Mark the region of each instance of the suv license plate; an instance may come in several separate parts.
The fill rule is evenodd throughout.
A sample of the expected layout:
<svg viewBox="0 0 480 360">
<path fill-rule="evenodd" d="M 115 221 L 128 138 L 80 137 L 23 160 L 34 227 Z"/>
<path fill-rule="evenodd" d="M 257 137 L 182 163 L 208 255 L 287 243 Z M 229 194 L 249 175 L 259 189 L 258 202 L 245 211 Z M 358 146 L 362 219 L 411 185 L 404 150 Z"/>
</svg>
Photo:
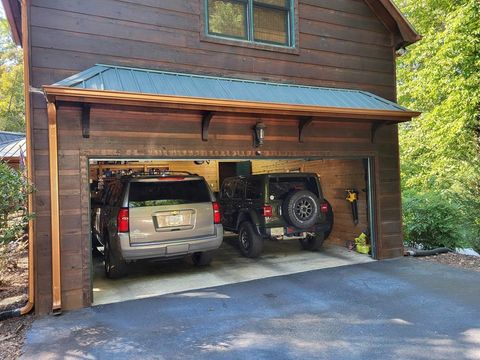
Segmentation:
<svg viewBox="0 0 480 360">
<path fill-rule="evenodd" d="M 167 226 L 173 226 L 184 225 L 184 219 L 183 215 L 168 215 L 170 216 L 166 216 L 166 222 Z"/>
<path fill-rule="evenodd" d="M 271 228 L 270 231 L 270 235 L 273 236 L 283 236 L 284 234 L 284 229 L 283 227 L 279 227 L 277 228 Z"/>
</svg>

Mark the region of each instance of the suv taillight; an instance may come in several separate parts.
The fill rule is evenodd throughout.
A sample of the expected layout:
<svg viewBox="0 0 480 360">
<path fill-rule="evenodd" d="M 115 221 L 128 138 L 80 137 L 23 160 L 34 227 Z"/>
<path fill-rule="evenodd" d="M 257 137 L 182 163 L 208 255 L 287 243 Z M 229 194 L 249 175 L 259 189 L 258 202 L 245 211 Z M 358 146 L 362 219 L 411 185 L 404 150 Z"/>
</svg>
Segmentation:
<svg viewBox="0 0 480 360">
<path fill-rule="evenodd" d="M 212 204 L 213 208 L 213 212 L 214 224 L 220 224 L 221 222 L 221 217 L 219 205 L 217 202 L 213 202 Z"/>
<path fill-rule="evenodd" d="M 130 231 L 129 230 L 129 209 L 127 208 L 121 208 L 118 213 L 117 220 L 117 226 L 118 232 L 122 233 Z"/>
<path fill-rule="evenodd" d="M 266 217 L 272 217 L 273 213 L 272 206 L 268 205 L 264 205 L 266 206 L 263 206 L 263 216 Z"/>
<path fill-rule="evenodd" d="M 325 202 L 321 204 L 320 207 L 320 211 L 323 213 L 327 213 L 328 211 L 328 203 Z"/>
</svg>

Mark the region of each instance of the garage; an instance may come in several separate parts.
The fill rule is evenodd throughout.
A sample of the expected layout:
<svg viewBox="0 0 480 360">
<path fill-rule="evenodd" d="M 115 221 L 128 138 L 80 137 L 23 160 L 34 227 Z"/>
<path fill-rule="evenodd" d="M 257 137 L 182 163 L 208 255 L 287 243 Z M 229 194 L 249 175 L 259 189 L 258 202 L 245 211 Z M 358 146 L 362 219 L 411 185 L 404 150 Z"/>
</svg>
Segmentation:
<svg viewBox="0 0 480 360">
<path fill-rule="evenodd" d="M 353 159 L 267 159 L 263 160 L 233 159 L 178 159 L 132 160 L 118 159 L 89 160 L 89 169 L 92 199 L 92 245 L 93 305 L 123 301 L 189 290 L 193 290 L 258 279 L 320 269 L 373 261 L 375 238 L 371 231 L 370 192 L 370 170 L 369 159 Z M 100 199 L 108 197 L 109 183 L 115 183 L 119 178 L 140 177 L 156 178 L 163 175 L 162 180 L 168 180 L 165 174 L 176 176 L 187 174 L 197 174 L 205 179 L 222 206 L 229 205 L 222 200 L 222 184 L 229 183 L 224 179 L 246 178 L 263 174 L 279 174 L 302 175 L 312 173 L 318 176 L 322 197 L 326 201 L 334 218 L 328 220 L 330 224 L 320 251 L 305 251 L 294 234 L 280 238 L 264 239 L 261 255 L 253 259 L 243 256 L 239 248 L 239 235 L 225 228 L 222 246 L 214 251 L 214 257 L 209 267 L 196 267 L 189 256 L 184 254 L 176 256 L 136 259 L 127 263 L 125 274 L 121 279 L 112 279 L 106 274 L 104 266 L 104 242 L 100 235 L 102 226 L 98 225 L 104 205 Z M 367 241 L 370 248 L 366 249 L 367 254 L 362 254 L 346 249 L 362 233 L 369 235 Z M 349 192 L 357 196 L 353 203 L 347 200 Z M 137 230 L 130 225 L 130 240 Z M 170 182 L 162 182 L 162 186 L 167 187 Z M 149 214 L 159 209 L 151 208 Z M 141 219 L 148 221 L 149 216 Z"/>
<path fill-rule="evenodd" d="M 95 66 L 44 88 L 47 101 L 48 137 L 48 151 L 39 157 L 37 166 L 47 159 L 49 191 L 41 192 L 37 201 L 49 205 L 50 222 L 37 222 L 36 233 L 51 233 L 51 239 L 36 251 L 43 251 L 42 261 L 37 264 L 37 273 L 42 274 L 46 267 L 50 267 L 52 276 L 38 277 L 38 298 L 40 302 L 51 303 L 53 312 L 93 305 L 102 295 L 102 290 L 109 285 L 112 293 L 130 293 L 129 298 L 150 296 L 167 291 L 178 291 L 182 284 L 193 283 L 193 287 L 212 286 L 230 281 L 249 281 L 257 271 L 265 277 L 278 275 L 283 272 L 269 273 L 268 268 L 286 266 L 272 261 L 259 270 L 248 261 L 243 277 L 236 280 L 225 275 L 233 268 L 230 254 L 236 253 L 234 236 L 227 235 L 222 255 L 209 267 L 215 274 L 208 274 L 208 270 L 196 270 L 187 262 L 178 264 L 189 269 L 174 272 L 175 267 L 155 265 L 130 277 L 125 278 L 123 290 L 98 281 L 100 272 L 92 259 L 92 244 L 91 187 L 105 175 L 126 171 L 187 171 L 204 177 L 213 192 L 219 191 L 222 181 L 232 175 L 275 173 L 313 173 L 320 182 L 335 214 L 334 228 L 325 244 L 326 250 L 321 257 L 309 259 L 313 267 L 321 266 L 328 259 L 341 258 L 345 253 L 328 252 L 329 245 L 345 250 L 345 244 L 366 231 L 373 259 L 392 258 L 403 254 L 400 193 L 397 123 L 407 121 L 418 114 L 376 95 L 363 91 L 306 86 L 218 77 L 107 65 Z M 273 248 L 268 245 L 255 264 L 272 254 L 279 259 L 302 254 L 296 241 L 278 241 Z M 357 193 L 358 224 L 354 224 L 351 204 L 345 200 L 349 189 Z M 150 284 L 137 279 L 151 276 L 152 272 L 160 284 L 172 283 L 172 287 L 158 286 L 152 293 Z M 201 282 L 194 276 L 181 282 L 182 272 L 198 271 L 203 280 L 213 278 L 211 282 Z M 298 264 L 305 261 L 301 257 L 287 272 L 304 271 Z M 123 295 L 112 298 L 105 296 L 100 302 L 120 301 Z M 310 236 L 308 230 L 287 236 Z M 370 261 L 370 256 L 353 253 Z"/>
</svg>

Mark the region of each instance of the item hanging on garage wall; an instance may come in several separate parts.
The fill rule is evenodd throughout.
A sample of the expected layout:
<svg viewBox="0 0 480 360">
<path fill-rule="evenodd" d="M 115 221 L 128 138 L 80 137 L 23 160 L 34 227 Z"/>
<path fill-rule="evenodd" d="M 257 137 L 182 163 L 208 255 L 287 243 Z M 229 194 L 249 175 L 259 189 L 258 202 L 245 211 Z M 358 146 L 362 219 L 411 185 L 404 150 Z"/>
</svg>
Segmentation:
<svg viewBox="0 0 480 360">
<path fill-rule="evenodd" d="M 346 191 L 347 195 L 346 199 L 349 203 L 350 202 L 353 220 L 354 224 L 357 225 L 359 221 L 358 214 L 358 208 L 357 203 L 359 191 L 355 189 L 347 189 Z"/>
</svg>

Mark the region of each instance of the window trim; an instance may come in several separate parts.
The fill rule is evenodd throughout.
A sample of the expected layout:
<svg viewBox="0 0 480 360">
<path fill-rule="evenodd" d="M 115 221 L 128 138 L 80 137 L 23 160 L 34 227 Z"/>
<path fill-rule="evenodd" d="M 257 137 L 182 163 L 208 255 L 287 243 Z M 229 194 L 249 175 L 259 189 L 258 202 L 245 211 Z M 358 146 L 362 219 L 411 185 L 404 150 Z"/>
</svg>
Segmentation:
<svg viewBox="0 0 480 360">
<path fill-rule="evenodd" d="M 203 15 L 202 28 L 200 40 L 227 44 L 237 46 L 243 46 L 268 50 L 279 51 L 296 54 L 298 49 L 298 0 L 289 0 L 289 7 L 282 7 L 269 4 L 255 3 L 255 0 L 226 0 L 229 1 L 246 4 L 246 15 L 245 24 L 247 38 L 232 36 L 228 36 L 221 34 L 209 32 L 209 21 L 208 0 L 200 0 L 202 5 L 202 11 Z M 261 8 L 288 11 L 286 19 L 288 43 L 284 44 L 273 42 L 254 40 L 254 14 L 253 9 L 254 5 Z"/>
</svg>

